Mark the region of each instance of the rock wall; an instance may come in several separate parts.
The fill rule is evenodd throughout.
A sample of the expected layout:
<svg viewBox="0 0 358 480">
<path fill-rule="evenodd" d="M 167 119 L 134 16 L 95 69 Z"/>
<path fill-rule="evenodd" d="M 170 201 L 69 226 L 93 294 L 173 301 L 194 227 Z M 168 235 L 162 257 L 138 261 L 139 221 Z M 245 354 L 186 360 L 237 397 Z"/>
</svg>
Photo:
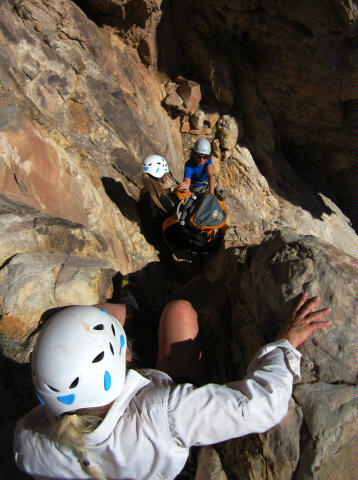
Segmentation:
<svg viewBox="0 0 358 480">
<path fill-rule="evenodd" d="M 182 8 L 177 8 L 176 3 L 171 1 L 172 27 L 177 29 L 178 47 L 183 58 L 181 66 L 186 62 L 192 66 L 192 70 L 210 85 L 219 103 L 242 114 L 247 135 L 246 139 L 255 157 L 273 189 L 286 198 L 290 193 L 285 182 L 280 181 L 282 162 L 279 152 L 283 153 L 289 163 L 306 176 L 306 180 L 314 188 L 337 199 L 344 210 L 355 221 L 354 165 L 353 118 L 357 92 L 352 83 L 354 68 L 353 60 L 354 32 L 358 9 L 351 0 L 325 0 L 318 2 L 285 0 L 219 1 L 194 0 L 183 2 Z M 170 58 L 162 60 L 174 71 L 177 67 Z"/>
<path fill-rule="evenodd" d="M 198 310 L 205 352 L 212 362 L 212 380 L 223 382 L 242 375 L 250 358 L 259 346 L 274 339 L 285 310 L 302 290 L 321 295 L 323 304 L 332 306 L 333 328 L 318 334 L 304 347 L 303 378 L 295 390 L 288 415 L 278 427 L 263 435 L 234 440 L 214 450 L 206 448 L 198 457 L 197 480 L 205 478 L 296 479 L 350 478 L 352 471 L 353 420 L 356 374 L 354 358 L 357 237 L 348 220 L 333 200 L 338 199 L 345 212 L 351 198 L 352 176 L 349 108 L 353 98 L 349 85 L 351 29 L 356 7 L 349 1 L 325 1 L 318 4 L 262 0 L 241 2 L 133 0 L 124 1 L 6 0 L 0 4 L 0 291 L 0 388 L 3 397 L 0 418 L 0 466 L 10 479 L 20 475 L 11 461 L 11 435 L 15 420 L 34 404 L 29 373 L 29 356 L 41 325 L 56 308 L 71 304 L 91 304 L 118 296 L 118 279 L 131 272 L 143 293 L 144 330 L 154 334 L 161 309 L 172 298 L 188 298 Z M 140 187 L 140 163 L 147 154 L 159 153 L 168 160 L 173 181 L 181 181 L 184 162 L 197 138 L 203 136 L 212 141 L 214 171 L 218 188 L 230 212 L 229 227 L 221 248 L 207 257 L 165 258 L 143 237 L 136 208 Z M 317 189 L 307 178 L 305 160 L 329 182 L 329 189 Z"/>
</svg>

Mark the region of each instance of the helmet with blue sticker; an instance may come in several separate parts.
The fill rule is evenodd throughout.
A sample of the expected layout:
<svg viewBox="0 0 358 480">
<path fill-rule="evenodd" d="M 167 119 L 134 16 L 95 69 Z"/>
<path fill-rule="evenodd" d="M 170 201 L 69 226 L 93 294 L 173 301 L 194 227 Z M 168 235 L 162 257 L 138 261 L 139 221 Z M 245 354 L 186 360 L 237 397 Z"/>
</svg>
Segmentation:
<svg viewBox="0 0 358 480">
<path fill-rule="evenodd" d="M 47 409 L 49 416 L 57 416 L 67 412 L 85 408 L 96 407 L 106 405 L 116 399 L 123 388 L 126 372 L 126 338 L 124 330 L 119 321 L 104 310 L 89 306 L 73 306 L 62 310 L 51 317 L 42 330 L 32 354 L 31 362 L 32 376 L 37 396 Z"/>
<path fill-rule="evenodd" d="M 168 165 L 165 159 L 158 155 L 154 154 L 146 157 L 143 163 L 142 170 L 143 173 L 147 173 L 156 178 L 162 178 L 165 174 L 169 172 Z"/>
<path fill-rule="evenodd" d="M 196 153 L 198 153 L 206 155 L 210 155 L 211 151 L 211 145 L 209 141 L 205 138 L 199 138 L 194 145 L 193 150 Z"/>
</svg>

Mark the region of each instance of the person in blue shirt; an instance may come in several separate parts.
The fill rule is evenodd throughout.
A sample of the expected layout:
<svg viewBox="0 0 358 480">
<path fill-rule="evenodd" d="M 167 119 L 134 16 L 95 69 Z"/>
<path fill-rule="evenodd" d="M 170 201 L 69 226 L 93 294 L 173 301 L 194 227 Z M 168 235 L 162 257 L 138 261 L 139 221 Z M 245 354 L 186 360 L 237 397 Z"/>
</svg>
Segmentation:
<svg viewBox="0 0 358 480">
<path fill-rule="evenodd" d="M 185 191 L 189 191 L 200 195 L 207 192 L 214 195 L 214 182 L 213 167 L 211 155 L 211 143 L 205 138 L 199 138 L 194 146 L 191 157 L 185 164 L 184 176 L 184 180 L 177 188 L 177 190 Z"/>
</svg>

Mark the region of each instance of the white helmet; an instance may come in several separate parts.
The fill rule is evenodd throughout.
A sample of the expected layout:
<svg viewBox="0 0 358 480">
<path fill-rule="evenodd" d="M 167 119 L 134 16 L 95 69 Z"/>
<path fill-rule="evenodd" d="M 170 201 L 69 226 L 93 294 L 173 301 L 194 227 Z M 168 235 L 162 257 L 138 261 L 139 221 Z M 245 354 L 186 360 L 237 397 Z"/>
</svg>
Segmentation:
<svg viewBox="0 0 358 480">
<path fill-rule="evenodd" d="M 146 157 L 143 163 L 143 173 L 147 173 L 156 178 L 161 178 L 165 174 L 169 172 L 168 165 L 165 159 L 158 155 L 154 154 Z"/>
<path fill-rule="evenodd" d="M 197 140 L 193 148 L 193 150 L 195 153 L 199 153 L 207 155 L 210 155 L 211 151 L 211 145 L 209 141 L 205 138 L 201 138 Z"/>
<path fill-rule="evenodd" d="M 35 346 L 32 356 L 31 363 L 33 381 L 38 399 L 47 409 L 49 416 L 57 416 L 69 411 L 85 408 L 103 406 L 113 401 L 120 393 L 124 383 L 126 371 L 126 338 L 123 328 L 117 319 L 103 310 L 89 306 L 74 306 L 65 309 L 53 315 L 44 327 Z"/>
</svg>

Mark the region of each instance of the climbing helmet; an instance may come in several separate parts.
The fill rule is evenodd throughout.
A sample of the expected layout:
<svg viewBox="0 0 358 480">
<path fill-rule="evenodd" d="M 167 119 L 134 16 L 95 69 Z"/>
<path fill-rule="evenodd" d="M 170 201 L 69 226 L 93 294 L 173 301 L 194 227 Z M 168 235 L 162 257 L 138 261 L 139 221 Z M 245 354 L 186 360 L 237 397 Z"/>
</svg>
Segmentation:
<svg viewBox="0 0 358 480">
<path fill-rule="evenodd" d="M 106 405 L 118 397 L 123 387 L 126 373 L 126 336 L 123 328 L 117 319 L 102 309 L 90 306 L 73 306 L 64 309 L 52 316 L 43 327 L 33 351 L 31 359 L 32 377 L 38 399 L 45 407 L 50 418 L 68 412 L 84 408 L 96 407 Z"/>
<path fill-rule="evenodd" d="M 206 155 L 210 155 L 211 151 L 211 145 L 209 141 L 205 138 L 199 138 L 194 145 L 193 150 L 194 153 L 198 153 Z"/>
<path fill-rule="evenodd" d="M 142 172 L 150 175 L 156 178 L 162 178 L 164 174 L 169 173 L 168 165 L 165 159 L 159 155 L 154 154 L 146 157 L 143 163 Z"/>
</svg>

